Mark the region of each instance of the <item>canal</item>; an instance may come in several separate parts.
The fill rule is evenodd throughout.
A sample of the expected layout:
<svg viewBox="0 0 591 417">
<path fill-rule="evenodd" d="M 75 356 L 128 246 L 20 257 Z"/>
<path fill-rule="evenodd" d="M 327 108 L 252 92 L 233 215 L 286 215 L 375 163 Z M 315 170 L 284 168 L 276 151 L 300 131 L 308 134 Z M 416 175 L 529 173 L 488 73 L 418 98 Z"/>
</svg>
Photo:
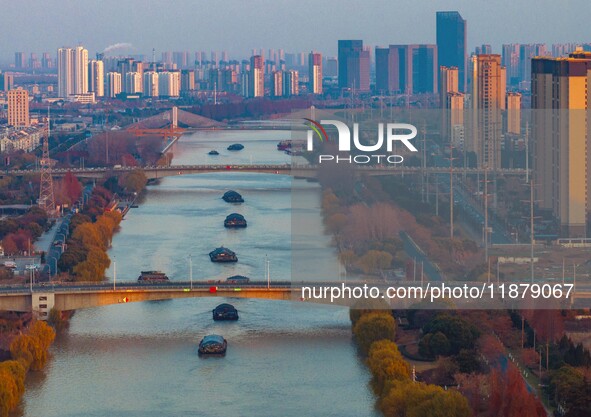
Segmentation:
<svg viewBox="0 0 591 417">
<path fill-rule="evenodd" d="M 45 371 L 28 377 L 27 388 L 19 416 L 189 416 L 376 416 L 367 370 L 356 354 L 352 343 L 347 309 L 296 302 L 205 298 L 122 304 L 77 311 L 68 330 L 60 336 L 52 348 L 52 357 Z M 159 184 L 150 186 L 140 207 L 131 210 L 114 239 L 109 255 L 116 263 L 118 280 L 135 280 L 141 270 L 163 270 L 173 280 L 188 280 L 190 258 L 193 264 L 193 280 L 222 279 L 237 274 L 265 280 L 265 259 L 269 259 L 270 279 L 290 280 L 292 269 L 307 265 L 292 265 L 294 259 L 312 257 L 323 260 L 315 265 L 319 275 L 331 275 L 339 266 L 329 238 L 322 233 L 320 213 L 320 190 L 316 184 L 280 175 L 225 172 L 164 178 Z M 175 145 L 173 164 L 228 163 L 291 163 L 288 156 L 276 150 L 276 142 L 289 138 L 290 132 L 270 131 L 225 131 L 221 132 L 197 132 L 186 135 Z M 228 352 L 224 358 L 198 358 L 196 345 L 203 336 L 211 333 L 222 334 L 228 341 Z M 239 310 L 240 320 L 236 322 L 212 322 L 211 311 L 220 302 L 231 302 Z M 239 263 L 231 265 L 210 263 L 207 253 L 221 244 L 237 252 Z M 223 219 L 233 211 L 246 216 L 249 226 L 242 230 L 224 230 Z M 243 194 L 246 203 L 236 206 L 224 203 L 220 196 L 231 188 Z M 293 210 L 298 210 L 299 238 L 304 244 L 292 245 L 291 233 Z M 227 145 L 238 142 L 245 145 L 245 150 L 235 153 L 226 150 Z M 206 155 L 212 149 L 218 149 L 220 156 Z M 298 200 L 297 209 L 292 209 L 294 193 Z"/>
</svg>

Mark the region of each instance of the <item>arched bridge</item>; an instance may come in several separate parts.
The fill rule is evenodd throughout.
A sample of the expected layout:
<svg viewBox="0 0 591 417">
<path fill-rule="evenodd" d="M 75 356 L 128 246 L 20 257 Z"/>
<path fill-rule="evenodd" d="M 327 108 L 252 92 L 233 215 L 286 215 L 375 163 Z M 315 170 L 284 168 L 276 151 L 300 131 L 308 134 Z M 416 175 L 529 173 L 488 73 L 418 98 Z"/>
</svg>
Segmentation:
<svg viewBox="0 0 591 417">
<path fill-rule="evenodd" d="M 102 178 L 119 175 L 136 170 L 141 169 L 149 180 L 171 176 L 217 172 L 250 172 L 288 175 L 298 178 L 316 178 L 320 165 L 270 164 L 250 164 L 248 165 L 184 165 L 162 166 L 128 167 L 65 168 L 57 168 L 52 170 L 53 177 L 60 177 L 70 172 L 78 177 L 87 178 Z M 358 173 L 371 176 L 380 176 L 402 174 L 450 174 L 450 167 L 412 167 L 400 165 L 366 165 L 352 164 L 353 169 Z M 521 169 L 500 169 L 496 170 L 488 170 L 488 172 L 504 175 L 510 175 L 525 176 L 527 170 Z M 484 174 L 485 168 L 454 168 L 454 174 Z M 30 170 L 8 170 L 5 174 L 19 176 L 39 173 L 38 169 Z"/>
</svg>

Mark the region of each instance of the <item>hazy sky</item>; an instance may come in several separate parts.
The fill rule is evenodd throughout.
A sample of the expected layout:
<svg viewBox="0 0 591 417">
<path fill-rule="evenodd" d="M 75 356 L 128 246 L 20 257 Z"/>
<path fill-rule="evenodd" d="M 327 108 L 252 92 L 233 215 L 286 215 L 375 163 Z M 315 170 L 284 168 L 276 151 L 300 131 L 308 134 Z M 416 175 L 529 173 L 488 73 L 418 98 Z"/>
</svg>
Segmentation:
<svg viewBox="0 0 591 417">
<path fill-rule="evenodd" d="M 591 42 L 591 0 L 357 0 L 277 0 L 273 1 L 245 0 L 0 0 L 0 61 L 14 62 L 14 51 L 37 52 L 50 51 L 53 55 L 59 46 L 85 45 L 92 56 L 109 45 L 125 42 L 134 46 L 118 53 L 150 53 L 155 47 L 157 58 L 165 50 L 225 50 L 235 57 L 249 56 L 252 48 L 282 48 L 288 51 L 308 51 L 314 48 L 327 55 L 336 55 L 337 39 L 362 39 L 371 46 L 399 43 L 435 43 L 435 11 L 440 10 L 458 10 L 468 22 L 468 40 L 470 51 L 477 44 L 490 43 L 497 52 L 502 43 L 521 42 Z"/>
</svg>

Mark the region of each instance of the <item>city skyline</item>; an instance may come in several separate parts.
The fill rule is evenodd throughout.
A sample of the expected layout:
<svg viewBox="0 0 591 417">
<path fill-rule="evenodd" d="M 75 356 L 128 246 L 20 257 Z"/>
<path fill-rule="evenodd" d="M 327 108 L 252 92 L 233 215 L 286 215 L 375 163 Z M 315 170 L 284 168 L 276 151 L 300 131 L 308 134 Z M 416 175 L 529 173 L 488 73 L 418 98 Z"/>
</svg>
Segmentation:
<svg viewBox="0 0 591 417">
<path fill-rule="evenodd" d="M 364 39 L 364 44 L 374 47 L 392 44 L 435 43 L 435 11 L 457 10 L 468 23 L 468 51 L 483 43 L 492 44 L 494 52 L 499 52 L 502 43 L 535 43 L 582 42 L 586 40 L 585 25 L 591 15 L 591 11 L 583 0 L 571 0 L 568 8 L 550 1 L 524 1 L 517 4 L 507 2 L 507 7 L 488 5 L 482 1 L 471 2 L 426 0 L 422 8 L 408 8 L 409 1 L 386 2 L 382 1 L 373 2 L 372 7 L 352 8 L 353 1 L 338 2 L 327 0 L 318 4 L 305 0 L 289 6 L 285 4 L 265 4 L 263 9 L 232 0 L 219 7 L 206 8 L 207 14 L 198 14 L 204 9 L 188 1 L 178 1 L 173 8 L 154 3 L 146 8 L 146 3 L 133 0 L 122 3 L 108 0 L 99 4 L 79 4 L 75 2 L 54 0 L 43 3 L 43 8 L 37 7 L 37 2 L 30 0 L 23 3 L 7 5 L 3 11 L 4 21 L 23 21 L 41 30 L 18 32 L 10 30 L 10 25 L 1 25 L 0 35 L 4 41 L 0 49 L 0 64 L 14 63 L 14 51 L 33 52 L 52 51 L 60 47 L 82 44 L 88 47 L 90 57 L 114 44 L 127 43 L 132 46 L 119 50 L 123 54 L 151 54 L 153 47 L 158 54 L 170 50 L 226 50 L 231 56 L 248 57 L 253 48 L 267 48 L 301 51 L 317 50 L 327 56 L 337 56 L 336 41 L 340 39 Z M 249 28 L 247 33 L 236 33 L 249 21 L 259 21 L 263 22 Z M 289 21 L 298 23 L 286 28 L 284 22 L 289 14 Z M 498 31 L 498 21 L 504 22 L 502 31 Z M 523 15 L 529 15 L 532 19 L 523 19 Z M 176 13 L 180 8 L 187 13 Z M 273 41 L 268 41 L 271 32 Z M 371 25 L 358 22 L 372 22 Z"/>
</svg>

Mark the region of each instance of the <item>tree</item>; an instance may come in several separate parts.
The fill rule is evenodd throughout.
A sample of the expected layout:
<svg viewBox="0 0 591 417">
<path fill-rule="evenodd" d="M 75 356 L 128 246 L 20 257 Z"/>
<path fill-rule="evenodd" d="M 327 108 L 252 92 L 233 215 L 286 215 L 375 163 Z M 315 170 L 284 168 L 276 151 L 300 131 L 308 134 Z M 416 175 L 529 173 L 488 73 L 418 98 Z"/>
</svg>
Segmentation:
<svg viewBox="0 0 591 417">
<path fill-rule="evenodd" d="M 348 223 L 348 219 L 346 215 L 342 213 L 336 213 L 329 216 L 326 220 L 326 224 L 327 230 L 331 233 L 335 235 L 340 235 Z"/>
<path fill-rule="evenodd" d="M 390 385 L 388 393 L 381 400 L 379 405 L 385 417 L 397 417 L 401 416 L 424 417 L 470 417 L 472 412 L 466 398 L 456 391 L 444 391 L 441 387 L 418 382 L 413 383 L 409 383 L 405 381 L 395 381 Z"/>
<path fill-rule="evenodd" d="M 440 314 L 434 319 L 426 324 L 423 328 L 424 334 L 440 332 L 446 336 L 450 343 L 450 347 L 449 354 L 458 354 L 461 349 L 473 349 L 476 341 L 480 335 L 479 330 L 473 325 L 460 317 L 447 314 Z"/>
<path fill-rule="evenodd" d="M 373 273 L 389 268 L 393 259 L 392 255 L 386 252 L 382 251 L 370 250 L 360 258 L 357 263 L 364 273 L 369 274 Z"/>
<path fill-rule="evenodd" d="M 372 384 L 377 394 L 381 396 L 386 383 L 393 380 L 410 380 L 410 373 L 411 375 L 410 365 L 404 360 L 395 343 L 389 340 L 382 340 L 372 343 L 368 356 L 368 366 L 373 376 Z"/>
<path fill-rule="evenodd" d="M 372 343 L 384 339 L 394 341 L 396 329 L 396 324 L 394 319 L 390 312 L 376 312 L 362 315 L 353 328 L 353 333 L 359 349 L 363 355 L 367 355 Z"/>
<path fill-rule="evenodd" d="M 490 415 L 501 417 L 546 417 L 546 413 L 542 404 L 533 394 L 529 392 L 521 375 L 519 370 L 510 362 L 504 372 L 498 369 L 494 369 L 490 376 L 491 380 L 491 384 L 489 406 Z"/>
<path fill-rule="evenodd" d="M 450 342 L 446 336 L 441 332 L 435 332 L 431 337 L 429 343 L 429 350 L 432 356 L 444 356 L 448 354 L 451 348 Z"/>
<path fill-rule="evenodd" d="M 97 227 L 92 223 L 83 223 L 78 226 L 73 233 L 72 238 L 81 242 L 86 249 L 91 249 L 89 248 L 96 247 L 102 249 L 106 249 L 107 245 L 100 233 Z"/>
<path fill-rule="evenodd" d="M 119 178 L 119 185 L 128 192 L 137 193 L 141 192 L 145 187 L 147 183 L 147 178 L 142 170 L 137 169 L 127 173 L 123 175 Z"/>
</svg>

